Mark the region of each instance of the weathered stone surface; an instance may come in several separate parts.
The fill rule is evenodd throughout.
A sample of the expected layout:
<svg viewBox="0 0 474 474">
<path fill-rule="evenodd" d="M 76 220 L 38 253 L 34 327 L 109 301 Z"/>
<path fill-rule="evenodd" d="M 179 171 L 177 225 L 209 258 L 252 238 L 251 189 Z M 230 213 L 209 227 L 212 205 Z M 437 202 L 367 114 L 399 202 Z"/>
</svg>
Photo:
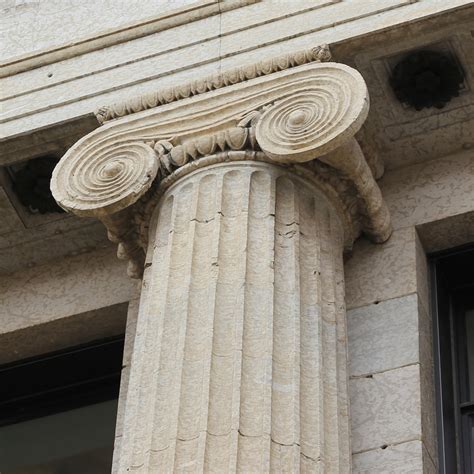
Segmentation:
<svg viewBox="0 0 474 474">
<path fill-rule="evenodd" d="M 416 232 L 414 228 L 404 228 L 395 231 L 387 242 L 382 246 L 375 246 L 362 237 L 354 245 L 352 254 L 345 264 L 346 290 L 346 302 L 348 309 L 364 306 L 389 299 L 411 294 L 417 291 L 416 252 Z"/>
<path fill-rule="evenodd" d="M 125 329 L 126 313 L 126 303 L 120 303 L 79 314 L 72 314 L 65 317 L 49 320 L 45 317 L 44 321 L 33 325 L 26 325 L 23 320 L 24 326 L 11 331 L 0 331 L 0 364 L 11 362 L 86 343 L 99 339 L 123 334 Z M 0 320 L 4 321 L 1 315 Z"/>
<path fill-rule="evenodd" d="M 260 2 L 217 14 L 214 6 L 212 15 L 204 18 L 194 11 L 189 12 L 180 26 L 149 31 L 133 41 L 112 43 L 109 48 L 94 51 L 94 43 L 108 43 L 102 38 L 93 37 L 78 46 L 73 44 L 57 48 L 60 54 L 53 68 L 47 63 L 50 55 L 42 51 L 47 65 L 34 69 L 27 65 L 20 77 L 6 77 L 1 89 L 6 91 L 8 99 L 5 103 L 6 122 L 2 128 L 7 136 L 67 121 L 86 114 L 105 103 L 125 100 L 131 96 L 149 92 L 156 88 L 192 79 L 196 75 L 203 76 L 250 61 L 256 61 L 266 57 L 304 48 L 311 44 L 348 42 L 375 30 L 382 30 L 441 12 L 437 0 L 379 0 L 375 3 L 352 0 L 315 0 L 308 6 L 308 1 L 276 2 Z M 469 0 L 452 0 L 442 8 L 452 9 L 469 4 Z M 147 9 L 148 2 L 139 2 L 133 18 L 140 18 L 139 8 Z M 120 38 L 134 28 L 125 28 L 115 34 Z M 40 36 L 54 29 L 42 27 Z M 173 25 L 174 19 L 171 14 L 166 20 Z M 85 27 L 80 21 L 78 28 L 83 31 Z M 146 27 L 146 23 L 138 25 L 138 29 Z M 226 1 L 219 9 L 225 10 Z M 26 57 L 25 62 L 31 61 L 32 57 Z M 150 16 L 157 12 L 150 10 Z"/>
<path fill-rule="evenodd" d="M 386 172 L 380 181 L 380 185 L 383 195 L 391 214 L 393 226 L 395 229 L 443 220 L 449 217 L 474 211 L 474 152 L 470 150 L 465 152 Z M 434 234 L 433 239 L 438 238 Z"/>
<path fill-rule="evenodd" d="M 264 472 L 282 469 L 295 472 L 307 464 L 307 469 L 325 466 L 330 473 L 348 470 L 348 417 L 345 381 L 345 328 L 342 269 L 342 228 L 336 212 L 318 191 L 282 168 L 263 163 L 235 162 L 199 170 L 181 179 L 164 194 L 160 204 L 150 263 L 144 276 L 150 288 L 142 299 L 134 350 L 137 356 L 132 367 L 123 434 L 119 472 L 129 468 L 137 471 L 182 469 L 186 466 L 210 472 Z"/>
<path fill-rule="evenodd" d="M 455 215 L 443 219 L 423 224 L 417 226 L 417 230 L 424 249 L 428 253 L 456 247 L 474 242 L 474 211 Z"/>
<path fill-rule="evenodd" d="M 106 124 L 82 139 L 65 154 L 52 173 L 51 190 L 62 207 L 81 216 L 96 216 L 107 226 L 109 239 L 118 244 L 118 257 L 129 260 L 129 275 L 143 278 L 132 360 L 115 462 L 116 472 L 147 472 L 191 469 L 208 472 L 326 471 L 343 472 L 350 470 L 350 452 L 345 313 L 342 256 L 362 230 L 375 242 L 385 242 L 391 231 L 389 215 L 369 163 L 355 137 L 367 115 L 368 99 L 364 81 L 354 69 L 327 61 L 326 48 L 315 47 L 190 82 L 99 111 Z"/>
<path fill-rule="evenodd" d="M 420 362 L 419 349 L 419 329 L 418 298 L 415 293 L 407 296 L 396 298 L 351 310 L 347 312 L 348 328 L 349 358 L 349 372 L 351 376 L 359 376 L 388 370 L 415 363 Z"/>
<path fill-rule="evenodd" d="M 408 366 L 384 372 L 352 379 L 349 384 L 351 407 L 352 445 L 353 454 L 381 447 L 383 445 L 392 445 L 421 438 L 422 433 L 421 422 L 420 391 L 420 367 L 418 363 Z"/>
<path fill-rule="evenodd" d="M 124 430 L 124 416 L 127 399 L 134 344 L 137 335 L 136 333 L 138 316 L 141 285 L 137 286 L 133 299 L 130 300 L 127 310 L 125 338 L 123 356 L 120 384 L 120 395 L 118 403 L 116 422 L 113 461 L 113 465 L 112 472 L 118 472 L 118 465 L 120 458 L 121 443 Z"/>
<path fill-rule="evenodd" d="M 124 263 L 117 260 L 114 250 L 110 248 L 80 255 L 0 277 L 0 315 L 2 332 L 9 332 L 90 311 L 130 301 L 135 283 L 124 275 L 125 268 Z"/>
</svg>

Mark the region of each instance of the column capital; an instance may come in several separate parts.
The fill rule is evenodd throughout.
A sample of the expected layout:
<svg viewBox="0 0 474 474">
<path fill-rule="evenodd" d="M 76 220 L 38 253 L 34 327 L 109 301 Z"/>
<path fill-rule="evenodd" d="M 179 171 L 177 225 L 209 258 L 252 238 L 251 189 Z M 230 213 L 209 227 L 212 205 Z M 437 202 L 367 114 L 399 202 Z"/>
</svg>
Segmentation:
<svg viewBox="0 0 474 474">
<path fill-rule="evenodd" d="M 296 173 L 304 173 L 319 184 L 338 203 L 346 229 L 346 249 L 362 231 L 379 243 L 387 239 L 390 233 L 389 216 L 374 177 L 378 165 L 374 156 L 365 156 L 355 138 L 367 117 L 369 105 L 368 92 L 362 76 L 355 70 L 345 65 L 331 62 L 328 47 L 322 46 L 240 67 L 199 80 L 154 92 L 122 104 L 102 108 L 96 113 L 103 125 L 77 142 L 63 157 L 54 171 L 51 183 L 53 195 L 61 207 L 79 216 L 98 217 L 106 226 L 111 240 L 119 244 L 118 256 L 130 260 L 129 274 L 138 278 L 141 274 L 147 242 L 147 229 L 152 210 L 163 190 L 179 178 L 197 168 L 224 161 L 259 160 L 293 168 Z"/>
</svg>

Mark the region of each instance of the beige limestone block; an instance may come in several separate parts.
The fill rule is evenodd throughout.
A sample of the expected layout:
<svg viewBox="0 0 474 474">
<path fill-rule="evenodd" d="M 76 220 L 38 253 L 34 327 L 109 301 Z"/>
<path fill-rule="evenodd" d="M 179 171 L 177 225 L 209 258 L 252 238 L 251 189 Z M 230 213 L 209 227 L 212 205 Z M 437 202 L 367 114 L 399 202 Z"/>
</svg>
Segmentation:
<svg viewBox="0 0 474 474">
<path fill-rule="evenodd" d="M 364 238 L 359 239 L 354 245 L 352 254 L 345 264 L 346 298 L 347 309 L 355 308 L 397 297 L 408 295 L 417 291 L 416 242 L 416 232 L 414 227 L 395 230 L 389 240 L 382 246 L 375 246 Z"/>
<path fill-rule="evenodd" d="M 420 364 L 413 364 L 408 366 L 371 375 L 350 379 L 349 388 L 351 403 L 352 446 L 353 454 L 368 450 L 421 438 L 420 375 Z"/>
<path fill-rule="evenodd" d="M 342 259 L 342 228 L 337 214 L 320 192 L 307 182 L 276 166 L 263 163 L 230 163 L 199 170 L 183 178 L 165 192 L 157 210 L 156 228 L 151 229 L 150 250 L 144 280 L 147 286 L 141 297 L 120 453 L 117 472 L 203 472 L 313 472 L 322 468 L 327 472 L 347 472 L 349 468 L 347 385 L 345 343 L 346 339 Z"/>
<path fill-rule="evenodd" d="M 349 372 L 351 376 L 358 376 L 371 374 L 388 370 L 415 363 L 420 362 L 419 347 L 419 317 L 418 298 L 416 294 L 393 299 L 347 311 L 348 326 L 349 356 Z"/>
<path fill-rule="evenodd" d="M 381 190 L 390 212 L 394 229 L 437 221 L 461 214 L 474 211 L 474 155 L 472 151 L 461 153 L 387 172 L 380 181 Z"/>
<path fill-rule="evenodd" d="M 356 472 L 361 461 L 360 472 L 377 472 L 377 462 L 387 463 L 386 471 L 381 467 L 381 472 L 398 472 L 397 467 L 409 453 L 400 453 L 394 458 L 391 451 L 399 443 L 404 443 L 412 439 L 418 439 L 423 442 L 423 449 L 412 459 L 406 458 L 407 468 L 412 466 L 413 472 L 436 472 L 436 440 L 431 319 L 429 311 L 429 278 L 426 255 L 414 228 L 396 230 L 388 243 L 396 241 L 393 249 L 364 247 L 364 251 L 359 254 L 356 243 L 355 255 L 362 268 L 354 268 L 350 259 L 346 266 L 346 286 L 348 296 L 354 284 L 359 285 L 361 298 L 373 297 L 380 298 L 368 305 L 354 308 L 348 312 L 349 342 L 349 359 L 351 374 L 351 401 L 353 449 L 356 453 L 353 458 Z M 360 276 L 365 267 L 366 282 L 354 281 L 355 269 Z M 401 244 L 400 234 L 409 236 L 409 244 Z M 385 269 L 386 281 L 379 281 L 381 268 Z M 404 379 L 407 371 L 415 371 L 412 377 Z M 385 450 L 379 446 L 389 446 Z M 373 284 L 371 294 L 369 288 Z"/>
<path fill-rule="evenodd" d="M 435 252 L 463 245 L 474 242 L 474 211 L 464 213 L 455 215 L 439 220 L 419 225 L 417 229 L 422 245 L 426 252 Z"/>
<path fill-rule="evenodd" d="M 423 473 L 423 466 L 422 462 L 423 450 L 422 442 L 418 440 L 414 440 L 398 444 L 380 447 L 379 448 L 359 453 L 353 455 L 353 468 L 352 472 L 355 474 L 377 474 L 400 473 Z"/>
<path fill-rule="evenodd" d="M 8 332 L 31 326 L 42 324 L 47 322 L 129 301 L 132 296 L 135 283 L 125 276 L 125 264 L 117 259 L 113 248 L 109 248 L 65 259 L 0 277 L 0 318 L 2 322 L 2 332 Z"/>
<path fill-rule="evenodd" d="M 362 384 L 363 376 L 368 376 L 367 385 L 371 384 L 370 377 L 377 378 L 393 369 L 419 364 L 420 374 L 416 384 L 418 384 L 421 410 L 417 415 L 421 428 L 419 439 L 423 442 L 425 455 L 417 454 L 419 458 L 416 462 L 424 466 L 437 465 L 435 392 L 433 372 L 431 318 L 416 293 L 407 296 L 388 300 L 380 303 L 354 309 L 348 312 L 349 345 L 349 365 L 352 384 Z M 377 467 L 376 460 L 395 464 L 390 468 L 395 470 L 397 463 L 388 452 L 383 450 L 368 454 L 360 453 L 361 459 L 371 463 L 371 470 Z M 358 437 L 372 436 L 380 421 L 367 415 L 367 423 L 358 428 Z M 380 438 L 375 438 L 379 446 L 388 445 L 391 449 L 393 440 L 385 432 L 380 434 Z M 403 397 L 406 387 L 401 383 L 392 386 L 393 396 Z M 364 405 L 369 402 L 362 397 L 351 400 L 353 414 L 358 412 L 358 403 Z M 395 424 L 399 415 L 396 411 L 385 417 L 385 424 Z M 399 463 L 403 461 L 405 455 L 402 450 Z M 354 455 L 354 470 L 357 465 L 356 459 L 358 455 Z M 411 465 L 411 460 L 406 458 L 407 465 Z"/>
</svg>

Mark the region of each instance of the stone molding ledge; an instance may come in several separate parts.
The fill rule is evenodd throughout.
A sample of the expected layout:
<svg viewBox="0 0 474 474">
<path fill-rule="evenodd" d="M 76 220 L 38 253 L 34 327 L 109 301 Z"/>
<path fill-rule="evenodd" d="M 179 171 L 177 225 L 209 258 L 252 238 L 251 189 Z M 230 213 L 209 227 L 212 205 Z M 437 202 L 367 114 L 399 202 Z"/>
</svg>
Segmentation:
<svg viewBox="0 0 474 474">
<path fill-rule="evenodd" d="M 12 57 L 0 62 L 0 78 L 17 74 L 57 62 L 130 41 L 193 22 L 255 3 L 262 0 L 228 0 L 224 3 L 219 0 L 203 0 L 193 4 L 166 12 L 154 17 L 147 18 L 107 30 L 98 35 L 87 36 L 59 46 L 39 50 L 19 56 Z"/>
<path fill-rule="evenodd" d="M 133 100 L 127 104 L 102 109 L 103 119 L 109 121 L 76 143 L 64 156 L 54 171 L 51 186 L 54 197 L 63 208 L 80 216 L 97 217 L 107 226 L 110 239 L 118 244 L 118 257 L 129 260 L 129 274 L 133 277 L 141 277 L 148 238 L 147 231 L 152 212 L 164 188 L 185 174 L 199 167 L 221 162 L 251 159 L 288 167 L 316 182 L 334 203 L 345 225 L 345 249 L 349 250 L 354 240 L 363 232 L 375 242 L 384 242 L 391 233 L 389 214 L 373 175 L 379 177 L 380 166 L 375 156 L 365 154 L 354 137 L 361 128 L 367 116 L 369 107 L 368 92 L 362 76 L 355 70 L 343 64 L 327 62 L 330 58 L 327 48 L 323 46 L 239 68 L 214 76 Z"/>
<path fill-rule="evenodd" d="M 173 87 L 164 88 L 154 92 L 133 98 L 129 101 L 101 107 L 95 112 L 97 120 L 102 124 L 107 121 L 176 101 L 249 80 L 312 62 L 326 62 L 331 60 L 331 54 L 327 44 L 313 48 L 279 56 L 228 70 Z"/>
</svg>

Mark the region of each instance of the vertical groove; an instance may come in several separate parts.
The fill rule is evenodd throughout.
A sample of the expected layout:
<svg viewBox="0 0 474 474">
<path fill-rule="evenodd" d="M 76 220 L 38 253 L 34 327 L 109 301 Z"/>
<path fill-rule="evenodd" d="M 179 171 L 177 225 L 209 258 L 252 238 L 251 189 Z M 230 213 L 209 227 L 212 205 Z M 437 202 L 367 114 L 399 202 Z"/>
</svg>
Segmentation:
<svg viewBox="0 0 474 474">
<path fill-rule="evenodd" d="M 161 280 L 152 279 L 146 293 L 146 301 L 141 300 L 139 311 L 146 313 L 146 323 L 143 336 L 138 330 L 139 337 L 143 339 L 143 345 L 139 346 L 137 342 L 136 347 L 141 347 L 143 355 L 138 362 L 134 354 L 133 363 L 136 367 L 132 369 L 137 378 L 136 383 L 136 391 L 133 396 L 137 398 L 137 410 L 133 422 L 133 437 L 127 444 L 130 450 L 130 470 L 143 471 L 145 467 L 146 457 L 150 448 L 153 428 L 152 419 L 148 414 L 153 405 L 154 386 L 150 378 L 150 374 L 157 362 L 156 357 L 155 344 L 160 341 L 162 334 L 163 315 L 153 315 L 159 311 L 160 298 L 167 285 L 168 270 L 170 258 L 170 249 L 169 240 L 173 239 L 170 231 L 176 210 L 174 199 L 171 195 L 159 208 L 160 221 L 156 231 L 155 248 L 153 258 L 153 264 L 156 269 L 158 267 L 166 271 Z M 156 293 L 158 300 L 149 296 Z"/>
<path fill-rule="evenodd" d="M 126 402 L 124 443 L 120 456 L 119 472 L 272 472 L 350 472 L 349 424 L 347 395 L 346 334 L 342 255 L 342 228 L 333 208 L 319 193 L 280 167 L 265 164 L 227 165 L 200 172 L 174 186 L 160 205 L 151 266 L 146 269 L 130 379 L 130 387 Z"/>
<path fill-rule="evenodd" d="M 322 387 L 323 383 L 321 367 L 321 331 L 320 318 L 321 314 L 320 301 L 320 276 L 321 272 L 319 250 L 319 238 L 315 218 L 315 198 L 302 190 L 300 196 L 300 299 L 301 311 L 300 315 L 301 321 L 300 350 L 301 370 L 299 383 L 300 387 L 300 472 L 312 472 L 319 467 L 321 452 L 321 435 Z"/>
<path fill-rule="evenodd" d="M 201 399 L 204 386 L 204 377 L 206 350 L 206 342 L 212 331 L 212 320 L 209 316 L 208 300 L 209 284 L 214 271 L 209 248 L 212 233 L 216 231 L 216 175 L 204 177 L 199 183 L 199 189 L 195 217 L 192 221 L 194 226 L 194 239 L 191 231 L 188 238 L 193 247 L 192 252 L 187 305 L 184 344 L 182 356 L 182 367 L 181 374 L 177 373 L 180 387 L 176 396 L 179 400 L 179 410 L 177 416 L 176 439 L 176 447 L 174 465 L 175 470 L 179 472 L 186 470 L 198 468 L 198 453 L 201 411 Z"/>
<path fill-rule="evenodd" d="M 319 213 L 322 230 L 321 237 L 321 259 L 322 271 L 324 275 L 322 289 L 322 319 L 323 338 L 322 350 L 323 358 L 324 402 L 323 406 L 324 422 L 324 463 L 325 469 L 335 472 L 339 472 L 338 422 L 337 417 L 338 410 L 337 343 L 336 325 L 335 274 L 334 257 L 333 250 L 334 244 L 332 240 L 330 211 L 328 207 L 324 207 Z"/>
<path fill-rule="evenodd" d="M 271 434 L 272 443 L 271 466 L 271 471 L 293 472 L 297 471 L 295 451 L 297 440 L 297 414 L 294 406 L 297 402 L 296 383 L 299 368 L 295 363 L 297 359 L 297 331 L 296 322 L 299 318 L 299 303 L 297 283 L 296 241 L 299 233 L 297 201 L 294 184 L 287 176 L 277 178 L 276 189 L 275 235 L 274 266 L 274 307 L 273 340 L 272 395 Z"/>
<path fill-rule="evenodd" d="M 152 418 L 153 430 L 147 468 L 149 472 L 170 470 L 173 463 L 176 440 L 175 433 L 175 425 L 179 400 L 176 396 L 179 391 L 177 374 L 180 373 L 181 366 L 179 354 L 184 342 L 184 330 L 186 323 L 186 309 L 190 256 L 192 249 L 192 239 L 188 239 L 191 221 L 191 217 L 195 211 L 188 202 L 198 203 L 197 194 L 199 187 L 193 183 L 189 183 L 181 188 L 175 196 L 176 208 L 172 223 L 172 237 L 169 242 L 170 252 L 168 267 L 162 269 L 163 273 L 169 272 L 166 287 L 162 293 L 155 295 L 161 301 L 157 307 L 162 324 L 159 342 L 155 341 L 154 349 L 158 356 L 152 374 L 154 402 L 153 411 L 144 414 L 145 419 Z M 155 268 L 156 272 L 162 268 Z M 190 232 L 194 231 L 193 225 Z"/>
<path fill-rule="evenodd" d="M 335 275 L 336 325 L 337 323 L 336 335 L 337 339 L 336 344 L 337 384 L 337 401 L 338 405 L 337 416 L 338 424 L 339 468 L 341 472 L 349 472 L 351 465 L 350 431 L 349 416 L 349 409 L 348 390 L 347 331 L 345 300 L 344 273 L 343 262 L 343 245 L 342 238 L 343 232 L 340 224 L 335 216 L 332 216 L 331 223 L 332 240 L 336 243 L 333 247 L 334 271 Z"/>
<path fill-rule="evenodd" d="M 242 336 L 242 348 L 239 426 L 237 472 L 264 472 L 268 464 L 265 454 L 268 450 L 268 430 L 265 434 L 265 425 L 270 403 L 269 383 L 271 362 L 271 326 L 273 307 L 273 221 L 274 205 L 272 197 L 272 176 L 267 172 L 255 171 L 251 176 L 249 190 L 248 214 L 246 248 L 245 294 L 243 303 L 244 309 Z"/>
<path fill-rule="evenodd" d="M 235 461 L 236 426 L 233 433 L 233 414 L 237 404 L 235 389 L 239 382 L 235 380 L 236 357 L 237 353 L 236 340 L 237 321 L 242 321 L 242 289 L 244 280 L 243 257 L 243 242 L 245 242 L 246 228 L 241 212 L 247 210 L 246 192 L 247 188 L 245 174 L 241 171 L 230 171 L 223 176 L 221 207 L 221 228 L 219 234 L 218 256 L 217 263 L 219 270 L 216 288 L 213 329 L 209 391 L 209 400 L 207 420 L 207 433 L 204 457 L 204 472 L 228 472 Z"/>
</svg>

